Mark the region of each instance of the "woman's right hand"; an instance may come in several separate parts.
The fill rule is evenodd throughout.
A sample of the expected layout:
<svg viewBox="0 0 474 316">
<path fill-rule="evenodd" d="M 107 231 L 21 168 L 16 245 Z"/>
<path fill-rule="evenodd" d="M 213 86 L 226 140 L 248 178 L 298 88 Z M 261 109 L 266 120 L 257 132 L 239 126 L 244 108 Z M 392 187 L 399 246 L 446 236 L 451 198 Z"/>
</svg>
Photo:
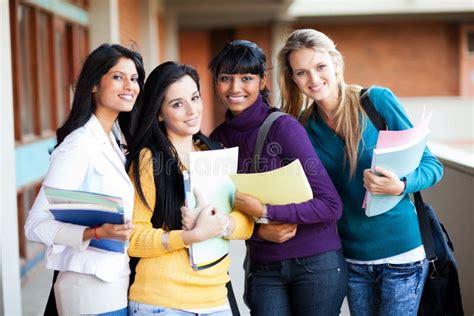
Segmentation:
<svg viewBox="0 0 474 316">
<path fill-rule="evenodd" d="M 216 237 L 221 236 L 226 228 L 229 222 L 228 216 L 220 212 L 212 206 L 205 206 L 199 213 L 196 223 L 195 227 L 190 231 L 183 231 L 183 240 L 186 245 Z"/>
<path fill-rule="evenodd" d="M 94 228 L 87 228 L 84 232 L 84 240 L 91 239 L 96 239 L 98 236 L 98 239 L 110 239 L 124 241 L 129 240 L 133 229 L 132 223 L 129 221 L 127 221 L 123 224 L 114 224 L 106 223 L 98 227 Z"/>
<path fill-rule="evenodd" d="M 257 232 L 258 237 L 261 239 L 278 243 L 282 243 L 294 237 L 297 231 L 297 224 L 277 223 L 268 223 L 270 224 L 260 225 Z"/>
</svg>

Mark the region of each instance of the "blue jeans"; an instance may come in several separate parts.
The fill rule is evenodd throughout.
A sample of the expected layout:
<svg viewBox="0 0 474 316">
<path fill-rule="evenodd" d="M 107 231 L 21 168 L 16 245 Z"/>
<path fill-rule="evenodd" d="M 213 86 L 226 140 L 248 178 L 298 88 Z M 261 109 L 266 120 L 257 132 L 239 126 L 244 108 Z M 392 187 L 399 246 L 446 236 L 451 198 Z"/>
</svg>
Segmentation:
<svg viewBox="0 0 474 316">
<path fill-rule="evenodd" d="M 125 308 L 118 310 L 110 312 L 103 313 L 99 314 L 96 315 L 98 316 L 127 316 L 128 314 L 128 309 L 126 306 Z"/>
<path fill-rule="evenodd" d="M 347 263 L 349 274 L 349 280 L 348 301 L 351 316 L 372 316 L 381 315 L 385 316 L 394 315 L 416 316 L 422 293 L 424 284 L 428 271 L 428 260 L 415 262 L 406 264 L 386 264 L 370 265 Z"/>
<path fill-rule="evenodd" d="M 302 316 L 333 315 L 339 315 L 340 309 L 347 290 L 347 267 L 341 250 L 336 250 L 313 256 L 286 260 L 278 262 L 265 264 L 251 264 L 247 296 L 246 298 L 252 314 L 257 316 L 266 315 L 277 316 L 294 315 Z"/>
<path fill-rule="evenodd" d="M 192 316 L 190 315 L 197 316 L 232 316 L 232 313 L 230 309 L 222 311 L 207 313 L 193 313 L 181 310 L 162 307 L 146 304 L 141 303 L 134 301 L 129 301 L 129 316 L 140 316 L 157 314 L 165 316 Z"/>
</svg>

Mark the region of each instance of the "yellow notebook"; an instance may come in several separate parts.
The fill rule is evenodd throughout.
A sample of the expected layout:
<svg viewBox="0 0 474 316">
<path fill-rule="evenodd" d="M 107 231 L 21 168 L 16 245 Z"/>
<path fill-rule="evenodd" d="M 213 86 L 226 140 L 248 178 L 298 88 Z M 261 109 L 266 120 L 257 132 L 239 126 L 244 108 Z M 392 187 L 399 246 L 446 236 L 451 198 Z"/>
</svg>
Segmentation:
<svg viewBox="0 0 474 316">
<path fill-rule="evenodd" d="M 237 191 L 251 195 L 259 199 L 261 203 L 273 205 L 281 205 L 293 203 L 300 203 L 305 202 L 313 198 L 313 194 L 309 183 L 301 164 L 298 159 L 285 166 L 268 172 L 248 174 L 229 175 L 236 187 Z"/>
</svg>

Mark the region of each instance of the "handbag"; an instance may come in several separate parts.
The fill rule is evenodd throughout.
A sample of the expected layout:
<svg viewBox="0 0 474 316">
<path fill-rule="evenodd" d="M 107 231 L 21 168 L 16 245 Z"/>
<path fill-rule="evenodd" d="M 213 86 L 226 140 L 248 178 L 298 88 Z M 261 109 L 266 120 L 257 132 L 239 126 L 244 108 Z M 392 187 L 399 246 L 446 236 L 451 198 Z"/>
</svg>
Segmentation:
<svg viewBox="0 0 474 316">
<path fill-rule="evenodd" d="M 425 281 L 424 287 L 418 311 L 419 316 L 443 315 L 450 316 L 464 315 L 463 310 L 461 293 L 456 262 L 454 256 L 454 246 L 444 226 L 439 220 L 430 204 L 424 203 L 420 192 L 415 192 L 415 204 L 419 218 L 420 228 L 427 257 L 430 261 L 428 275 Z M 421 222 L 420 217 L 423 217 L 424 223 Z"/>
<path fill-rule="evenodd" d="M 454 256 L 454 247 L 447 231 L 444 226 L 439 220 L 434 210 L 430 204 L 424 203 L 420 192 L 414 192 L 414 200 L 423 244 L 429 264 L 428 276 L 425 281 L 422 295 L 418 311 L 418 316 L 453 316 L 464 315 L 457 266 Z M 369 119 L 378 130 L 388 129 L 385 121 L 375 108 L 369 98 L 367 93 L 367 89 L 362 89 L 360 98 L 361 104 Z"/>
</svg>

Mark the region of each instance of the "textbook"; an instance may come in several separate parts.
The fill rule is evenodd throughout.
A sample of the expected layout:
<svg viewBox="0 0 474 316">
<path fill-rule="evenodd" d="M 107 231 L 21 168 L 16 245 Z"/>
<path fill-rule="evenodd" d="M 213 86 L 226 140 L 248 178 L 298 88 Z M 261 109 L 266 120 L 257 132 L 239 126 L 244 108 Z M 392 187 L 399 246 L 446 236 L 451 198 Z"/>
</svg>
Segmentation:
<svg viewBox="0 0 474 316">
<path fill-rule="evenodd" d="M 259 173 L 241 174 L 231 175 L 230 177 L 239 192 L 251 195 L 259 199 L 262 204 L 281 205 L 293 203 L 300 203 L 305 202 L 313 198 L 313 193 L 310 185 L 305 173 L 299 160 L 298 159 L 285 166 L 271 171 Z"/>
<path fill-rule="evenodd" d="M 424 151 L 426 147 L 427 139 L 430 132 L 428 127 L 431 115 L 426 116 L 423 114 L 419 124 L 410 129 L 397 131 L 379 131 L 377 143 L 372 156 L 371 168 L 375 173 L 375 168 L 380 167 L 395 173 L 399 178 L 403 178 L 415 170 L 419 165 Z M 403 198 L 405 194 L 399 196 L 389 195 L 371 194 L 367 191 L 364 201 L 365 214 L 370 217 L 378 215 L 390 210 L 398 204 Z"/>
<path fill-rule="evenodd" d="M 189 173 L 184 172 L 183 176 L 185 191 L 186 205 L 191 208 L 196 206 L 196 203 L 193 192 L 196 187 L 200 190 L 207 204 L 215 207 L 220 211 L 226 214 L 231 212 L 234 198 L 235 188 L 228 175 L 237 173 L 238 155 L 238 147 L 216 150 L 193 152 L 190 153 L 190 164 Z M 192 244 L 189 248 L 189 252 L 190 264 L 194 270 L 202 270 L 213 266 L 220 262 L 228 255 L 229 249 L 229 240 L 219 237 Z"/>
<path fill-rule="evenodd" d="M 123 206 L 122 199 L 117 197 L 101 194 L 75 190 L 68 190 L 49 187 L 45 186 L 44 189 L 46 197 L 49 203 L 49 209 L 56 220 L 67 223 L 91 227 L 99 226 L 105 223 L 118 224 L 124 224 Z M 124 253 L 125 249 L 125 242 L 117 240 L 103 239 L 98 240 L 92 239 L 90 242 L 90 247 L 116 252 Z"/>
</svg>

